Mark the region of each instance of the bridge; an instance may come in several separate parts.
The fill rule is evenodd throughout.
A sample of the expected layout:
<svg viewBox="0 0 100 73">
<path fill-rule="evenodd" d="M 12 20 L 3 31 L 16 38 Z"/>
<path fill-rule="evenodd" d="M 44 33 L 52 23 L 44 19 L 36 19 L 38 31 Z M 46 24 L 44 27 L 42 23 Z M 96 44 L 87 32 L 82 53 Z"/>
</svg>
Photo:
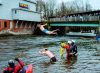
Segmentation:
<svg viewBox="0 0 100 73">
<path fill-rule="evenodd" d="M 88 21 L 82 22 L 78 22 L 80 21 L 74 22 L 73 21 L 71 22 L 65 21 L 67 22 L 63 21 L 65 22 L 50 22 L 50 26 L 73 26 L 71 27 L 76 26 L 84 27 L 82 26 L 87 27 L 99 27 L 100 25 L 99 21 L 90 21 L 86 22 Z"/>
<path fill-rule="evenodd" d="M 61 30 L 61 32 L 63 28 L 64 32 L 63 30 L 64 33 L 62 34 L 70 32 L 68 31 L 71 30 L 69 31 L 83 32 L 91 32 L 92 29 L 94 32 L 94 33 L 99 34 L 100 34 L 100 10 L 96 10 L 98 11 L 93 11 L 78 13 L 69 14 L 59 17 L 54 16 L 56 17 L 49 17 L 48 20 L 49 25 L 53 28 L 55 27 L 59 27 Z"/>
</svg>

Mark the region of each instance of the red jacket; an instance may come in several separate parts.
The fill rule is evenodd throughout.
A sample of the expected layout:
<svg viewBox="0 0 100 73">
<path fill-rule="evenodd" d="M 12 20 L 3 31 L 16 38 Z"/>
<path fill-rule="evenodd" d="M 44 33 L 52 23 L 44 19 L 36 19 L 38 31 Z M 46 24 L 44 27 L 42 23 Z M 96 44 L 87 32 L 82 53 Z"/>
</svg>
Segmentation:
<svg viewBox="0 0 100 73">
<path fill-rule="evenodd" d="M 65 50 L 69 50 L 71 46 L 69 45 L 71 44 L 67 44 L 63 47 L 67 49 Z"/>
<path fill-rule="evenodd" d="M 67 54 L 71 53 L 70 52 L 71 45 L 70 44 L 66 44 L 64 47 L 66 50 Z"/>
<path fill-rule="evenodd" d="M 13 68 L 12 68 L 8 66 L 9 67 L 4 68 L 3 73 L 19 73 L 23 66 L 24 66 L 24 62 L 21 60 L 19 60 L 17 65 Z"/>
</svg>

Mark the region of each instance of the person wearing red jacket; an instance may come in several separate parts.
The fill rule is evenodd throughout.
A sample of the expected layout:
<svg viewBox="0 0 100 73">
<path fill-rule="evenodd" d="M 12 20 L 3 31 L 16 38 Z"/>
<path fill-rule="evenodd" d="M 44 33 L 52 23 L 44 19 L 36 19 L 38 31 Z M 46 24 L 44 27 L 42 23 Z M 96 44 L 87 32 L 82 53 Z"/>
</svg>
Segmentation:
<svg viewBox="0 0 100 73">
<path fill-rule="evenodd" d="M 66 50 L 66 59 L 68 59 L 70 55 L 71 51 L 70 53 L 71 43 L 71 41 L 68 41 L 68 43 L 63 45 L 63 48 L 67 49 Z"/>
<path fill-rule="evenodd" d="M 24 62 L 21 60 L 17 58 L 15 58 L 15 62 L 16 61 L 19 63 L 15 65 L 15 64 L 14 60 L 9 60 L 8 62 L 8 66 L 5 68 L 4 69 L 2 73 L 20 73 L 20 71 L 23 67 L 24 66 Z"/>
<path fill-rule="evenodd" d="M 70 55 L 70 53 L 71 41 L 68 41 L 68 45 L 67 43 L 65 47 L 66 49 L 66 59 L 68 59 Z"/>
</svg>

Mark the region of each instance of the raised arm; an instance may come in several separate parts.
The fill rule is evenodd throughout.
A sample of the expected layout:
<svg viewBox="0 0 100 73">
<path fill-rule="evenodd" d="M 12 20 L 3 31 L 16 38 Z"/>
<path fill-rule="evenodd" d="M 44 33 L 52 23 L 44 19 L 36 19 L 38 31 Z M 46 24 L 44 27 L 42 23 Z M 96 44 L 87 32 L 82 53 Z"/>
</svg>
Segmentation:
<svg viewBox="0 0 100 73">
<path fill-rule="evenodd" d="M 47 26 L 47 23 L 46 23 L 42 26 Z"/>
<path fill-rule="evenodd" d="M 46 55 L 46 52 L 43 50 L 42 50 L 38 52 L 40 53 L 38 54 Z"/>
<path fill-rule="evenodd" d="M 18 58 L 15 58 L 16 62 L 17 60 L 18 62 L 21 66 L 22 67 L 25 65 L 23 61 Z"/>
</svg>

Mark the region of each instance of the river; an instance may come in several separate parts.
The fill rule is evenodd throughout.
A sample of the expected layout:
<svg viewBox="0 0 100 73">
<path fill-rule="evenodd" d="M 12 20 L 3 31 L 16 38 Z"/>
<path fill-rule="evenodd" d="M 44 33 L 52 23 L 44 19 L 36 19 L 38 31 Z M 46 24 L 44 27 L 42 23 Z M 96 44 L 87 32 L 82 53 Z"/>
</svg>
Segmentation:
<svg viewBox="0 0 100 73">
<path fill-rule="evenodd" d="M 7 66 L 7 63 L 9 59 L 14 59 L 16 57 L 20 57 L 25 63 L 27 65 L 31 63 L 33 66 L 33 72 L 36 73 L 100 73 L 100 42 L 96 41 L 95 39 L 87 38 L 74 37 L 62 36 L 11 36 L 7 37 L 0 37 L 0 73 L 2 73 L 3 68 Z M 59 53 L 60 43 L 62 41 L 66 41 L 70 40 L 72 39 L 76 40 L 76 44 L 78 45 L 78 53 L 76 57 L 69 59 L 71 60 L 66 61 L 66 59 L 60 59 Z M 45 46 L 47 46 L 49 50 L 50 50 L 54 53 L 57 58 L 58 61 L 54 64 L 50 64 L 49 62 L 49 58 L 46 56 L 41 55 L 37 52 L 40 50 Z M 65 55 L 64 56 L 65 58 Z"/>
</svg>

